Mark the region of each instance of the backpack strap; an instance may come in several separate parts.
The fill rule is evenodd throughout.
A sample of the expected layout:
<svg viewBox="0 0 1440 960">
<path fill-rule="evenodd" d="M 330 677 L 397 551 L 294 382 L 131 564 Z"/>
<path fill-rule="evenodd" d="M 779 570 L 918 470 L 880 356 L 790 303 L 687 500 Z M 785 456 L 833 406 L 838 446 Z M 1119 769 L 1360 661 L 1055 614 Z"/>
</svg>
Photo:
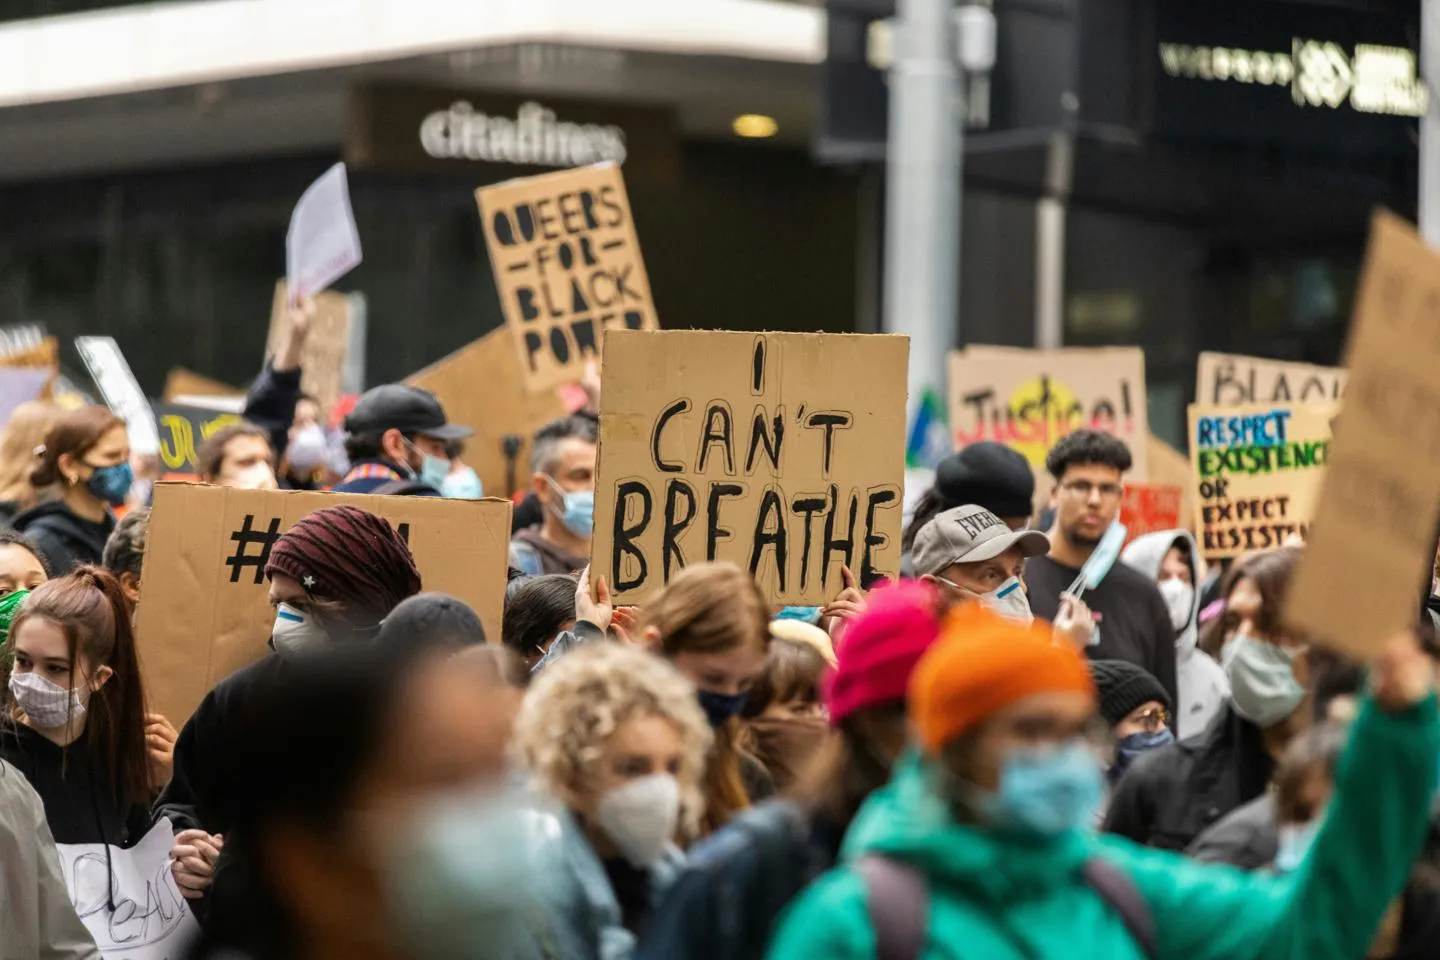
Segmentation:
<svg viewBox="0 0 1440 960">
<path fill-rule="evenodd" d="M 1154 959 L 1157 955 L 1157 942 L 1153 915 L 1148 904 L 1131 878 L 1124 870 L 1101 857 L 1092 857 L 1083 864 L 1082 874 L 1086 882 L 1105 904 L 1117 914 L 1145 957 Z"/>
<path fill-rule="evenodd" d="M 926 942 L 929 910 L 929 892 L 925 877 L 916 869 L 898 861 L 878 855 L 867 855 L 858 860 L 855 866 L 865 884 L 869 917 L 875 934 L 877 960 L 918 960 Z"/>
</svg>

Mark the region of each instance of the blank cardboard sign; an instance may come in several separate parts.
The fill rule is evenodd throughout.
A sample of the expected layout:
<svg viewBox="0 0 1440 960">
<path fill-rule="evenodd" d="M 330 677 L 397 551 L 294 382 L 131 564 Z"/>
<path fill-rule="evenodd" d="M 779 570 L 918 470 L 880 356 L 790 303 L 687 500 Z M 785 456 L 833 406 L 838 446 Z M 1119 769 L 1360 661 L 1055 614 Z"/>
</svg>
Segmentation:
<svg viewBox="0 0 1440 960">
<path fill-rule="evenodd" d="M 842 590 L 841 565 L 847 565 L 859 577 L 894 576 L 899 569 L 909 339 L 902 336 L 617 330 L 606 335 L 592 570 L 604 575 L 622 603 L 643 603 L 689 562 L 731 561 L 752 572 L 769 601 L 782 604 L 822 604 Z"/>
<path fill-rule="evenodd" d="M 527 393 L 524 387 L 522 372 L 507 329 L 499 328 L 408 378 L 407 383 L 433 392 L 443 405 L 450 422 L 470 427 L 476 432 L 466 443 L 465 459 L 476 471 L 488 496 L 510 497 L 516 488 L 528 488 L 531 479 L 530 450 L 533 434 L 548 422 L 566 414 L 566 408 L 553 390 L 545 393 Z M 513 438 L 513 455 L 506 455 L 507 438 Z"/>
<path fill-rule="evenodd" d="M 1341 398 L 1348 375 L 1344 369 L 1241 355 L 1203 352 L 1199 355 L 1197 370 L 1197 402 L 1202 405 L 1225 406 L 1258 403 L 1293 403 L 1327 405 Z"/>
<path fill-rule="evenodd" d="M 1421 598 L 1421 577 L 1433 562 L 1437 521 L 1440 517 L 1440 381 L 1434 373 L 1440 364 L 1440 260 L 1407 223 L 1390 213 L 1376 212 L 1372 228 L 1345 357 L 1350 375 L 1312 531 L 1288 596 L 1286 619 L 1327 645 L 1365 659 L 1380 654 L 1391 634 L 1415 623 Z"/>
<path fill-rule="evenodd" d="M 548 392 L 561 383 L 580 380 L 587 360 L 599 356 L 605 331 L 612 329 L 650 330 L 659 327 L 620 169 L 609 162 L 560 172 L 513 180 L 477 189 L 476 196 L 498 292 L 529 391 Z"/>
<path fill-rule="evenodd" d="M 315 295 L 316 315 L 303 348 L 301 358 L 302 390 L 319 401 L 323 418 L 328 416 L 343 391 L 343 377 L 350 336 L 351 308 L 347 295 L 332 291 L 326 291 Z M 290 325 L 285 280 L 277 281 L 272 304 L 271 321 L 267 338 L 266 357 L 274 357 L 288 333 Z"/>
<path fill-rule="evenodd" d="M 469 603 L 481 617 L 489 640 L 499 641 L 510 524 L 510 503 L 496 500 L 468 501 L 436 498 L 347 495 L 290 491 L 249 491 L 193 484 L 162 483 L 156 486 L 146 548 L 136 633 L 149 704 L 179 727 L 218 681 L 266 654 L 274 618 L 263 570 L 274 542 L 301 518 L 320 508 L 349 503 L 387 519 L 407 538 L 421 573 L 425 590 L 449 593 Z"/>
<path fill-rule="evenodd" d="M 1194 472 L 1196 538 L 1206 559 L 1234 558 L 1254 551 L 1280 548 L 1289 536 L 1307 537 L 1324 479 L 1331 436 L 1331 422 L 1339 408 L 1333 405 L 1263 404 L 1232 407 L 1189 406 L 1189 441 Z"/>
</svg>

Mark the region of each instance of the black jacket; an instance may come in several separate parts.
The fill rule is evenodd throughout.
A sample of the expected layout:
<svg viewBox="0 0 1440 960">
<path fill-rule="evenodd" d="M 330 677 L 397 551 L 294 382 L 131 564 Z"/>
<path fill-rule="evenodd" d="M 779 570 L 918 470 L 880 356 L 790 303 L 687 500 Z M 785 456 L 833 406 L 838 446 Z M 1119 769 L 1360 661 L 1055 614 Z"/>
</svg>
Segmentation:
<svg viewBox="0 0 1440 960">
<path fill-rule="evenodd" d="M 1153 847 L 1180 851 L 1186 849 L 1200 834 L 1230 812 L 1264 794 L 1275 764 L 1263 745 L 1261 729 L 1238 716 L 1228 702 L 1199 736 L 1152 751 L 1138 759 L 1117 785 L 1102 829 Z"/>
<path fill-rule="evenodd" d="M 116 523 L 114 515 L 108 511 L 103 521 L 97 524 L 78 516 L 62 500 L 52 500 L 40 504 L 16 517 L 13 523 L 14 529 L 30 537 L 41 551 L 52 577 L 64 576 L 81 564 L 100 564 L 105 544 Z"/>
<path fill-rule="evenodd" d="M 1186 850 L 1187 855 L 1202 862 L 1223 863 L 1253 871 L 1273 864 L 1278 851 L 1278 825 L 1276 821 L 1273 795 L 1268 792 L 1233 811 L 1200 835 Z"/>
<path fill-rule="evenodd" d="M 267 362 L 248 392 L 242 414 L 245 420 L 263 428 L 269 433 L 271 446 L 277 461 L 281 460 L 288 445 L 289 431 L 294 419 L 295 408 L 302 395 L 301 382 L 301 370 L 277 371 Z"/>
<path fill-rule="evenodd" d="M 85 734 L 64 749 L 27 726 L 7 720 L 0 723 L 0 758 L 10 763 L 24 775 L 41 798 L 54 841 L 61 844 L 104 843 L 124 848 L 142 839 L 150 825 L 148 810 L 142 805 L 121 803 L 102 762 L 98 764 Z"/>
</svg>

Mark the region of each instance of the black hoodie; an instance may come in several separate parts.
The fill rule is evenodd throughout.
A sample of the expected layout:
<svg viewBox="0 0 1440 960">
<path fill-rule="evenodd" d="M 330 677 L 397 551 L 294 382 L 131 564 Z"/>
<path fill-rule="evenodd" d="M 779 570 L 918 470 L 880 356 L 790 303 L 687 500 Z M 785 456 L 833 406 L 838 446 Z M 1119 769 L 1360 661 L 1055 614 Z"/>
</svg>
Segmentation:
<svg viewBox="0 0 1440 960">
<path fill-rule="evenodd" d="M 107 511 L 104 520 L 98 524 L 79 517 L 61 499 L 42 503 L 16 517 L 13 524 L 14 528 L 30 537 L 42 552 L 52 577 L 64 576 L 81 564 L 100 564 L 105 544 L 116 523 L 113 514 Z"/>
<path fill-rule="evenodd" d="M 41 798 L 54 841 L 61 844 L 104 843 L 125 848 L 142 839 L 150 826 L 149 810 L 142 805 L 123 805 L 117 798 L 117 792 L 103 767 L 91 751 L 85 734 L 64 749 L 29 727 L 7 720 L 0 724 L 0 758 L 10 763 L 24 775 Z"/>
</svg>

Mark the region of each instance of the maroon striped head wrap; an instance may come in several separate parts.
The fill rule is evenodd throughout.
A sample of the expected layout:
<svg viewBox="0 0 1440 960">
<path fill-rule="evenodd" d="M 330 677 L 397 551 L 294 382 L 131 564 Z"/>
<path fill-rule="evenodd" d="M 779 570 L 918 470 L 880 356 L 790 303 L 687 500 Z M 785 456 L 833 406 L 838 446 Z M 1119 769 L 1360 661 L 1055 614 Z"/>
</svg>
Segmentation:
<svg viewBox="0 0 1440 960">
<path fill-rule="evenodd" d="M 267 578 L 278 572 L 298 581 L 309 595 L 341 603 L 355 622 L 379 623 L 398 603 L 422 590 L 421 578 L 407 543 L 386 520 L 354 506 L 341 505 L 318 510 L 301 519 L 276 541 L 266 566 Z"/>
</svg>

